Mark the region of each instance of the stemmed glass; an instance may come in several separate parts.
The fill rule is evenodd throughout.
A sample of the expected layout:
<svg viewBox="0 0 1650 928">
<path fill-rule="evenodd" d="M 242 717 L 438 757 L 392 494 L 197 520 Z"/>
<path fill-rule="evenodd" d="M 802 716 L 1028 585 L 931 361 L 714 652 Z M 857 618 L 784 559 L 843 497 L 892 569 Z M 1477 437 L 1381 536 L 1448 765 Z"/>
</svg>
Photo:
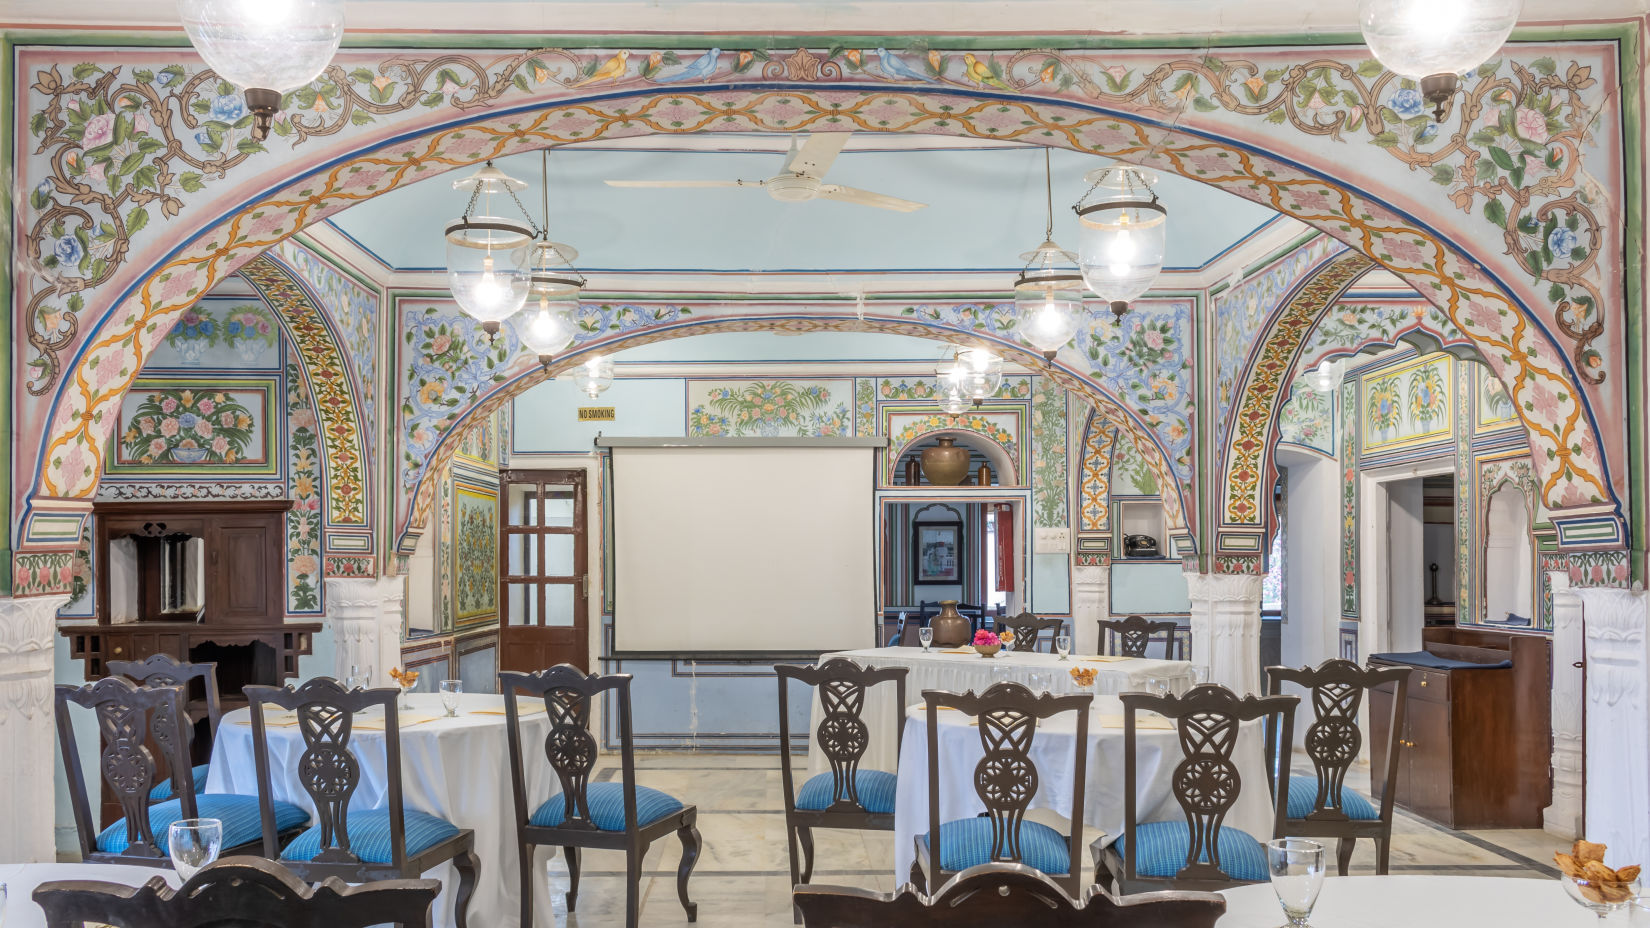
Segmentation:
<svg viewBox="0 0 1650 928">
<path fill-rule="evenodd" d="M 370 687 L 372 679 L 372 665 L 351 665 L 346 685 L 349 689 Z"/>
<path fill-rule="evenodd" d="M 1299 838 L 1280 838 L 1269 841 L 1267 845 L 1268 867 L 1271 883 L 1291 928 L 1309 928 L 1308 921 L 1322 887 L 1325 875 L 1325 848 L 1321 843 Z"/>
<path fill-rule="evenodd" d="M 444 680 L 439 683 L 440 696 L 442 705 L 448 718 L 456 717 L 462 691 L 462 680 Z"/>
<path fill-rule="evenodd" d="M 1056 651 L 1059 655 L 1059 661 L 1068 661 L 1072 645 L 1072 639 L 1070 635 L 1064 634 L 1056 635 L 1055 642 L 1055 647 Z"/>
<path fill-rule="evenodd" d="M 922 651 L 925 653 L 929 652 L 933 637 L 933 630 L 929 627 L 921 627 L 918 632 L 918 637 L 922 647 Z"/>
<path fill-rule="evenodd" d="M 187 881 L 197 872 L 217 859 L 221 849 L 223 829 L 221 820 L 213 818 L 181 819 L 169 825 L 168 850 L 175 869 L 182 880 Z"/>
</svg>

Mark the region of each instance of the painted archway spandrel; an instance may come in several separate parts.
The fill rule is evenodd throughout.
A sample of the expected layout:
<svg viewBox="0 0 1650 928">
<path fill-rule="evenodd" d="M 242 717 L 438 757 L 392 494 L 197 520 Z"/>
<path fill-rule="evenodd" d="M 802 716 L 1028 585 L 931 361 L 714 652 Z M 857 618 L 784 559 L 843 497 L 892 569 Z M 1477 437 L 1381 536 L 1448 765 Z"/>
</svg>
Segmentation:
<svg viewBox="0 0 1650 928">
<path fill-rule="evenodd" d="M 35 147 L 24 170 L 30 198 L 25 252 L 56 262 L 57 288 L 26 282 L 17 302 L 39 393 L 59 381 L 35 494 L 83 498 L 95 484 L 106 407 L 121 394 L 161 322 L 235 265 L 312 221 L 387 189 L 488 157 L 554 144 L 659 132 L 855 129 L 1020 139 L 1116 156 L 1194 177 L 1301 218 L 1374 255 L 1450 312 L 1536 419 L 1544 496 L 1556 506 L 1612 501 L 1605 454 L 1621 461 L 1624 433 L 1611 425 L 1597 441 L 1576 372 L 1604 373 L 1606 357 L 1585 354 L 1614 330 L 1583 282 L 1613 295 L 1611 228 L 1580 210 L 1596 199 L 1580 166 L 1594 150 L 1619 151 L 1615 119 L 1601 119 L 1587 146 L 1573 125 L 1619 107 L 1597 76 L 1609 68 L 1608 43 L 1578 42 L 1552 48 L 1529 46 L 1470 82 L 1457 133 L 1430 137 L 1409 115 L 1409 87 L 1305 49 L 1166 63 L 1149 51 L 1019 52 L 869 55 L 730 52 L 694 58 L 703 78 L 653 52 L 544 51 L 488 57 L 350 50 L 316 87 L 293 94 L 274 143 L 300 149 L 290 168 L 304 177 L 224 219 L 258 181 L 242 164 L 272 165 L 274 155 L 241 146 L 243 112 L 192 65 L 160 64 L 173 50 L 132 50 L 76 76 L 62 49 L 19 49 L 30 86 L 28 133 Z M 1545 175 L 1527 161 L 1493 178 L 1559 220 L 1549 233 L 1542 218 L 1528 236 L 1544 235 L 1547 250 L 1576 241 L 1565 268 L 1557 260 L 1534 275 L 1503 253 L 1508 235 L 1524 235 L 1524 215 L 1496 224 L 1480 164 L 1501 164 L 1493 149 L 1511 138 L 1539 147 L 1556 165 Z M 105 205 L 120 216 L 108 233 L 67 208 L 65 201 L 92 188 L 92 174 L 115 194 L 92 196 L 80 213 Z M 1448 241 L 1479 245 L 1492 226 L 1499 248 L 1474 248 L 1494 277 L 1463 261 Z M 1310 165 L 1328 174 L 1358 167 L 1362 190 L 1380 190 L 1383 200 L 1326 182 Z M 85 325 L 51 301 L 78 287 L 86 300 Z M 1119 114 L 1176 112 L 1182 133 Z M 121 172 L 134 149 L 148 144 L 153 152 L 141 176 Z M 212 230 L 171 255 L 160 253 L 187 229 Z M 75 376 L 61 377 L 61 360 L 84 342 Z M 148 186 L 157 186 L 140 219 L 125 219 Z M 162 238 L 148 210 L 179 216 Z M 204 130 L 182 133 L 182 116 L 154 117 L 187 110 Z M 1412 167 L 1425 161 L 1437 185 L 1416 184 Z M 43 410 L 24 402 L 17 421 L 38 421 Z M 131 284 L 138 288 L 111 313 L 107 307 Z M 1338 96 L 1323 92 L 1332 73 L 1341 75 Z M 746 87 L 743 82 L 787 82 L 794 88 Z M 1257 155 L 1256 140 L 1283 157 Z M 1519 302 L 1537 307 L 1533 327 Z M 1539 294 L 1522 276 L 1551 286 Z M 186 171 L 190 158 L 212 169 Z"/>
<path fill-rule="evenodd" d="M 1110 531 L 1109 507 L 1112 448 L 1117 432 L 1092 412 L 1088 415 L 1083 435 L 1081 467 L 1078 484 L 1080 505 L 1078 527 L 1079 533 L 1106 533 Z"/>
</svg>

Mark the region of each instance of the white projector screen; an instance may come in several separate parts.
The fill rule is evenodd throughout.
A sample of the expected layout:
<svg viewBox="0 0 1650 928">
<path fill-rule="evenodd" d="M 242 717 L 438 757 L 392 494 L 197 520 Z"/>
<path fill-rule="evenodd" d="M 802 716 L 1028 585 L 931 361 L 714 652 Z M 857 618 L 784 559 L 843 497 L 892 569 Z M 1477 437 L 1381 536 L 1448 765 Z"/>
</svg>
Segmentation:
<svg viewBox="0 0 1650 928">
<path fill-rule="evenodd" d="M 871 439 L 683 441 L 647 443 L 636 439 L 608 439 L 613 463 L 612 494 L 616 652 L 681 655 L 697 652 L 794 652 L 870 647 L 875 645 L 874 443 Z"/>
</svg>

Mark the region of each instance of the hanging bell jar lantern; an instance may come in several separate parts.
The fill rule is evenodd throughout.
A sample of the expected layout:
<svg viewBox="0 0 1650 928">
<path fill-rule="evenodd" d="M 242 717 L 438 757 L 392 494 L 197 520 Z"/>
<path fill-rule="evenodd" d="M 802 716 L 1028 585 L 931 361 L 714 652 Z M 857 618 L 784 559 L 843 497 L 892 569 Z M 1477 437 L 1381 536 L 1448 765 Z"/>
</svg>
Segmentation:
<svg viewBox="0 0 1650 928">
<path fill-rule="evenodd" d="M 1084 281 L 1095 294 L 1106 301 L 1119 322 L 1126 313 L 1130 302 L 1147 292 L 1162 270 L 1166 246 L 1167 213 L 1151 186 L 1158 178 L 1150 171 L 1125 165 L 1115 165 L 1091 171 L 1085 178 L 1093 184 L 1073 208 L 1080 220 L 1078 264 Z"/>
<path fill-rule="evenodd" d="M 1360 30 L 1372 54 L 1388 70 L 1417 82 L 1423 99 L 1433 107 L 1433 120 L 1442 122 L 1445 106 L 1459 86 L 1459 75 L 1473 71 L 1498 53 L 1521 15 L 1522 0 L 1360 0 L 1358 7 Z"/>
<path fill-rule="evenodd" d="M 254 116 L 250 137 L 259 141 L 267 139 L 284 93 L 300 89 L 317 78 L 330 64 L 339 47 L 344 29 L 344 0 L 178 0 L 180 21 L 192 45 L 218 77 L 242 89 L 247 109 Z"/>
<path fill-rule="evenodd" d="M 465 214 L 447 225 L 445 232 L 449 288 L 462 311 L 479 320 L 490 341 L 495 337 L 502 322 L 521 309 L 527 297 L 531 280 L 530 256 L 532 239 L 540 232 L 521 205 L 516 193 L 526 185 L 498 169 L 489 161 L 482 170 L 454 182 L 454 189 L 471 191 Z M 499 215 L 505 197 L 514 203 L 523 220 Z"/>
<path fill-rule="evenodd" d="M 587 360 L 572 371 L 575 387 L 592 399 L 596 398 L 613 384 L 614 368 L 612 360 L 604 356 L 597 356 Z"/>
<path fill-rule="evenodd" d="M 547 369 L 556 355 L 572 344 L 576 336 L 573 315 L 586 280 L 571 264 L 578 254 L 568 245 L 542 240 L 533 244 L 534 260 L 529 286 L 530 301 L 513 322 L 518 337 L 528 350 L 536 355 L 542 366 Z"/>
<path fill-rule="evenodd" d="M 1015 283 L 1015 309 L 1020 337 L 1052 361 L 1059 350 L 1072 340 L 1082 323 L 1084 280 L 1077 268 L 1077 258 L 1053 241 L 1052 185 L 1049 150 L 1045 149 L 1045 187 L 1047 199 L 1047 218 L 1044 241 L 1033 251 L 1021 256 L 1024 265 Z"/>
</svg>

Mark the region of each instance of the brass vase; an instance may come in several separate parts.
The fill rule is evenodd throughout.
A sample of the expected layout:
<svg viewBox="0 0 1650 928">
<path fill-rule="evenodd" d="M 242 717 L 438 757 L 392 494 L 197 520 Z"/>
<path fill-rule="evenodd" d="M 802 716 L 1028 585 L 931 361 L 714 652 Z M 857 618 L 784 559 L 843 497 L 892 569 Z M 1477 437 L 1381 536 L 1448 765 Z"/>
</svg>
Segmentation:
<svg viewBox="0 0 1650 928">
<path fill-rule="evenodd" d="M 968 477 L 970 454 L 968 448 L 956 446 L 952 436 L 939 437 L 937 446 L 923 449 L 921 453 L 922 469 L 930 484 L 940 486 L 958 486 Z"/>
<path fill-rule="evenodd" d="M 959 647 L 970 643 L 972 634 L 972 623 L 956 611 L 957 601 L 953 600 L 940 601 L 941 611 L 934 617 L 929 626 L 932 630 L 932 645 L 942 647 Z"/>
</svg>

